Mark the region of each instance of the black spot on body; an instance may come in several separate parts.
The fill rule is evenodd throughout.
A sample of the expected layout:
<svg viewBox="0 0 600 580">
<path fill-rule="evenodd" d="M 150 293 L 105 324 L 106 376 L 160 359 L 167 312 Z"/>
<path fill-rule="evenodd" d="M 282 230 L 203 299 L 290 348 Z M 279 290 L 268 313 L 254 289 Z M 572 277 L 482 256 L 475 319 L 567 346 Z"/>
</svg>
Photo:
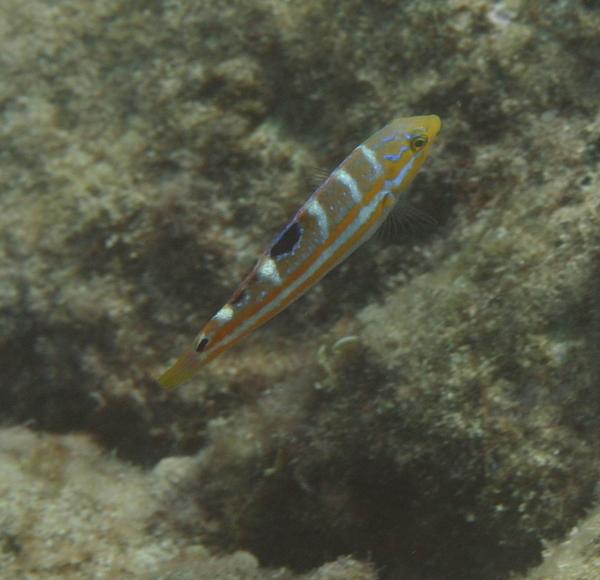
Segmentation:
<svg viewBox="0 0 600 580">
<path fill-rule="evenodd" d="M 292 253 L 300 240 L 302 236 L 303 230 L 299 223 L 294 220 L 279 236 L 278 238 L 271 248 L 269 253 L 271 258 L 275 259 L 276 258 L 286 254 Z"/>
<path fill-rule="evenodd" d="M 196 346 L 196 352 L 200 353 L 204 350 L 207 345 L 209 341 L 209 339 L 205 337 L 199 341 L 197 348 Z"/>
</svg>

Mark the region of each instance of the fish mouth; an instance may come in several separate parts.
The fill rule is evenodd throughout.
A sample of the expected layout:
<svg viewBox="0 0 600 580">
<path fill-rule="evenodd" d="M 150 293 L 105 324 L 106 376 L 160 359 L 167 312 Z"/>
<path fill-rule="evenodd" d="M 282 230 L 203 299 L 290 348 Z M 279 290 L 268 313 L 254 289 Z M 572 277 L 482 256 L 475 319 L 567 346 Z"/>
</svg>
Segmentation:
<svg viewBox="0 0 600 580">
<path fill-rule="evenodd" d="M 439 116 L 433 114 L 431 115 L 425 115 L 420 117 L 416 117 L 415 120 L 422 127 L 423 127 L 428 136 L 431 141 L 437 136 L 440 131 L 442 126 L 442 122 Z"/>
</svg>

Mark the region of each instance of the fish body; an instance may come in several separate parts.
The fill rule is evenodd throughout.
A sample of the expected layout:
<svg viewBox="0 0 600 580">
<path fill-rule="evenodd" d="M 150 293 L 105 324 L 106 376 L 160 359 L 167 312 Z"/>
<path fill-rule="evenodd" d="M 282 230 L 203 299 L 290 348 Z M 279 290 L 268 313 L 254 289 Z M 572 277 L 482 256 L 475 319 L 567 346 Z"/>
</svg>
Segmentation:
<svg viewBox="0 0 600 580">
<path fill-rule="evenodd" d="M 316 190 L 259 258 L 256 264 L 228 301 L 207 323 L 197 336 L 192 346 L 158 380 L 164 387 L 171 388 L 188 381 L 198 370 L 287 307 L 373 235 L 399 200 L 428 156 L 431 146 L 441 127 L 440 117 L 429 115 L 395 119 L 353 150 Z"/>
</svg>

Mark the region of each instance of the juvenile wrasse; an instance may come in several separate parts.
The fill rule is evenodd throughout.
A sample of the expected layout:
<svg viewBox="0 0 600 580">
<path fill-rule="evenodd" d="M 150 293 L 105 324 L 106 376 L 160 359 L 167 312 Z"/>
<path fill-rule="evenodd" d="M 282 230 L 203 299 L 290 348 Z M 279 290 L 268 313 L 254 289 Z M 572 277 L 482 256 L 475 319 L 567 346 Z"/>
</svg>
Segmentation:
<svg viewBox="0 0 600 580">
<path fill-rule="evenodd" d="M 158 380 L 165 388 L 172 388 L 186 382 L 205 365 L 287 307 L 373 235 L 402 196 L 429 154 L 430 148 L 441 127 L 441 119 L 435 115 L 397 118 L 374 134 L 352 152 L 314 192 L 263 254 L 229 300 L 207 323 L 197 336 L 192 346 Z"/>
</svg>

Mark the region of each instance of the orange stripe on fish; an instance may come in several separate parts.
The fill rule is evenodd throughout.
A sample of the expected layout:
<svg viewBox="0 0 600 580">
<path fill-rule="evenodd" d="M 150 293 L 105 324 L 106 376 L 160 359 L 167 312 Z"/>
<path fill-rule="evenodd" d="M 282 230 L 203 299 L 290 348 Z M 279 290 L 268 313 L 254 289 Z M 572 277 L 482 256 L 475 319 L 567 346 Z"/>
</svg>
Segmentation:
<svg viewBox="0 0 600 580">
<path fill-rule="evenodd" d="M 440 117 L 429 115 L 396 119 L 358 146 L 315 191 L 264 253 L 230 299 L 209 321 L 198 335 L 192 348 L 184 353 L 158 380 L 164 387 L 171 388 L 188 381 L 198 370 L 287 307 L 373 235 L 399 200 L 428 156 L 431 146 L 441 127 Z"/>
</svg>

